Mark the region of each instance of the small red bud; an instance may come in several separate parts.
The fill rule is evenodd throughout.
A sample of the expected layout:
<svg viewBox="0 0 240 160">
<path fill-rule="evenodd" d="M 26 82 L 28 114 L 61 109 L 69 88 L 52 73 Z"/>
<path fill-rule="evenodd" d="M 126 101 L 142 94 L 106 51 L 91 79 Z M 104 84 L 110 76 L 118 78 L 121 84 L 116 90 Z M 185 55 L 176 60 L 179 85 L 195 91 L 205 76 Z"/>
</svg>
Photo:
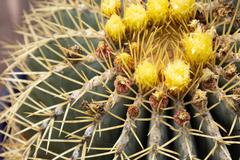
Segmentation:
<svg viewBox="0 0 240 160">
<path fill-rule="evenodd" d="M 130 118 L 133 119 L 137 118 L 139 116 L 140 112 L 140 111 L 139 107 L 135 106 L 131 106 L 129 107 L 127 112 Z"/>
<path fill-rule="evenodd" d="M 179 126 L 183 126 L 190 121 L 190 117 L 191 118 L 189 114 L 185 109 L 180 109 L 182 110 L 177 111 L 174 116 L 174 119 L 175 123 L 179 125 Z"/>
<path fill-rule="evenodd" d="M 158 111 L 163 109 L 167 107 L 169 100 L 169 98 L 165 95 L 160 96 L 162 97 L 158 97 L 154 94 L 152 94 L 149 98 L 150 104 L 153 110 Z"/>
<path fill-rule="evenodd" d="M 125 77 L 121 76 L 117 76 L 115 82 L 114 80 L 114 85 L 116 90 L 118 94 L 124 94 L 128 92 L 129 92 L 130 88 L 133 83 L 131 80 Z"/>
<path fill-rule="evenodd" d="M 106 42 L 102 41 L 100 41 L 96 50 L 96 56 L 101 59 L 103 60 L 105 58 L 107 59 L 113 55 L 113 51 L 112 50 L 108 45 Z"/>
</svg>

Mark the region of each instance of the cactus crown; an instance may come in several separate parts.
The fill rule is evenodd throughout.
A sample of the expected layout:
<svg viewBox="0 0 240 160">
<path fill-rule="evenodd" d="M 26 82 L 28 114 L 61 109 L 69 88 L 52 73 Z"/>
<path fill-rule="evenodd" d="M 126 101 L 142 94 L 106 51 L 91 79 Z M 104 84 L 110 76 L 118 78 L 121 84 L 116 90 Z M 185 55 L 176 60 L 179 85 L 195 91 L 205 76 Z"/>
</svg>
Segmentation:
<svg viewBox="0 0 240 160">
<path fill-rule="evenodd" d="M 8 124 L 0 133 L 4 135 L 2 145 L 3 151 L 0 156 L 6 159 L 69 159 L 74 160 L 81 159 L 120 160 L 139 159 L 176 159 L 236 159 L 240 157 L 239 148 L 240 141 L 239 74 L 239 63 L 240 59 L 238 46 L 239 38 L 239 2 L 213 0 L 208 2 L 191 0 L 128 0 L 124 1 L 116 0 L 47 0 L 39 0 L 30 14 L 24 16 L 25 21 L 19 33 L 23 36 L 24 43 L 15 45 L 5 45 L 12 53 L 10 58 L 4 60 L 8 67 L 1 75 L 0 81 L 9 93 L 0 98 L 0 104 L 4 109 L 0 114 L 0 122 Z"/>
</svg>

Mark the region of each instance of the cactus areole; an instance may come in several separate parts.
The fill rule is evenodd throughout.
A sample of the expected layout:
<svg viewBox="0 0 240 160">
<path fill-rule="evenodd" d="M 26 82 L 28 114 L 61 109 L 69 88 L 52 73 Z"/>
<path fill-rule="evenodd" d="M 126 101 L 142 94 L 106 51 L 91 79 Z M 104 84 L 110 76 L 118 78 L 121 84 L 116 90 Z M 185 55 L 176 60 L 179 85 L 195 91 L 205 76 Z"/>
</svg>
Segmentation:
<svg viewBox="0 0 240 160">
<path fill-rule="evenodd" d="M 23 42 L 5 45 L 11 54 L 4 62 L 8 67 L 1 73 L 0 82 L 9 93 L 0 97 L 0 105 L 3 109 L 0 113 L 0 123 L 5 124 L 0 131 L 2 143 L 0 156 L 7 160 L 45 159 L 54 160 L 166 160 L 170 159 L 179 160 L 195 160 L 199 159 L 210 160 L 236 160 L 240 158 L 240 92 L 239 61 L 240 63 L 239 38 L 240 17 L 239 12 L 240 1 L 199 0 L 63 0 L 33 1 L 34 5 L 31 13 L 25 15 L 23 24 L 18 31 L 22 36 Z"/>
</svg>

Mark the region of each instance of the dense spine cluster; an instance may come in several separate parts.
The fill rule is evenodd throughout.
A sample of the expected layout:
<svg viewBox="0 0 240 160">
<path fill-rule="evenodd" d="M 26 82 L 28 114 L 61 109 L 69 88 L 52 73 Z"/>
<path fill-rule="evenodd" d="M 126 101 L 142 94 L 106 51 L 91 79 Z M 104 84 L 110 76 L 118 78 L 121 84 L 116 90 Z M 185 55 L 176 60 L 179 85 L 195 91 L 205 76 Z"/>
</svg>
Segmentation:
<svg viewBox="0 0 240 160">
<path fill-rule="evenodd" d="M 86 159 L 105 160 L 165 160 L 169 159 L 180 160 L 188 159 L 193 160 L 201 159 L 206 160 L 234 160 L 240 158 L 240 102 L 239 98 L 240 92 L 239 64 L 240 60 L 239 47 L 239 8 L 240 2 L 216 0 L 209 1 L 185 0 L 86 0 L 39 0 L 30 14 L 25 15 L 22 28 L 17 32 L 23 36 L 24 43 L 15 45 L 5 45 L 12 52 L 10 58 L 3 60 L 7 67 L 0 76 L 0 82 L 7 90 L 8 94 L 0 98 L 0 104 L 4 109 L 0 114 L 0 123 L 5 123 L 6 127 L 0 132 L 4 137 L 1 146 L 3 150 L 0 156 L 6 159 L 23 159 L 82 160 Z"/>
</svg>

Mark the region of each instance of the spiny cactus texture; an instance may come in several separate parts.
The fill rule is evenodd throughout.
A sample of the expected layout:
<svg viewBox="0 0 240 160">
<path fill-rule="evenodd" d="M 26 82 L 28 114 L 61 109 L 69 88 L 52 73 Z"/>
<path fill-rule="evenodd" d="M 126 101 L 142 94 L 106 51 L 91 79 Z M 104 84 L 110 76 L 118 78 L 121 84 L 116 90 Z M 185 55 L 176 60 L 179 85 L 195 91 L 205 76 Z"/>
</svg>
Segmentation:
<svg viewBox="0 0 240 160">
<path fill-rule="evenodd" d="M 0 115 L 0 122 L 8 125 L 0 132 L 4 137 L 2 144 L 3 151 L 0 155 L 6 159 L 17 160 L 25 159 L 78 160 L 90 159 L 99 160 L 135 160 L 139 159 L 152 160 L 188 160 L 207 159 L 218 160 L 238 160 L 240 156 L 240 109 L 239 105 L 240 87 L 239 67 L 240 55 L 238 46 L 240 38 L 239 29 L 240 15 L 238 10 L 240 1 L 206 0 L 199 1 L 193 0 L 104 0 L 100 1 L 88 0 L 37 0 L 33 6 L 32 13 L 24 15 L 24 23 L 18 33 L 22 35 L 24 42 L 16 45 L 5 45 L 11 52 L 10 58 L 3 60 L 8 67 L 1 75 L 1 82 L 9 92 L 6 96 L 1 97 L 1 104 L 4 108 Z"/>
</svg>

